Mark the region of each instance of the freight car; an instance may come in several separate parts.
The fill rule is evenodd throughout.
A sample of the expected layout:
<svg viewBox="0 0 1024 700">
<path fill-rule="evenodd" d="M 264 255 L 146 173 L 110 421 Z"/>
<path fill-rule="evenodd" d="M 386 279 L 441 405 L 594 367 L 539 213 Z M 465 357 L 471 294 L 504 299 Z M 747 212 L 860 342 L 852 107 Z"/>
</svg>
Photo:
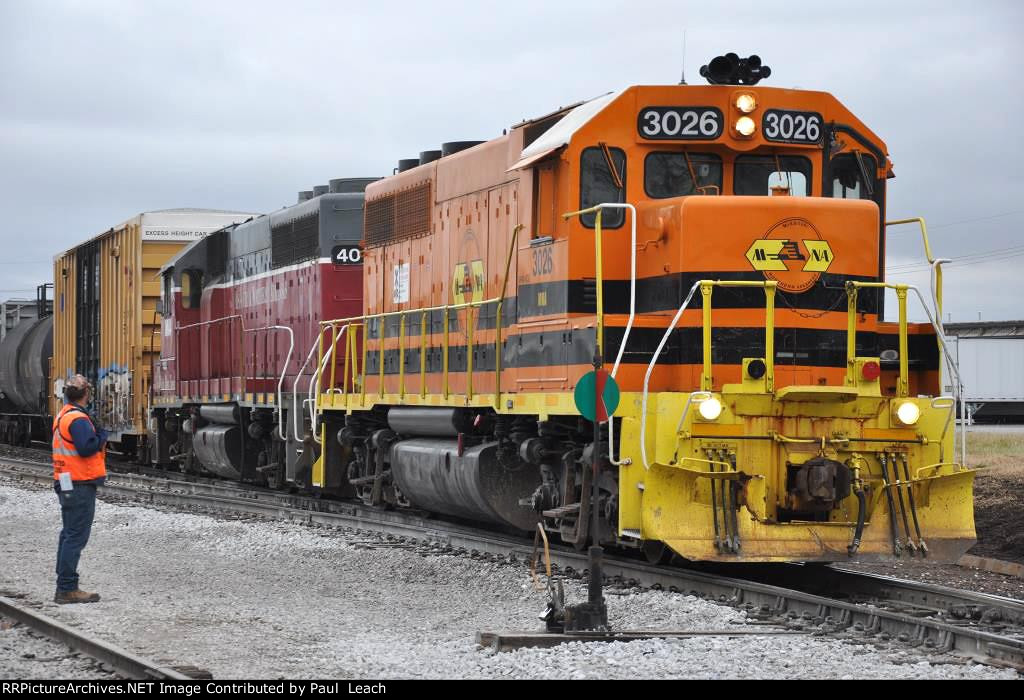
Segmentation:
<svg viewBox="0 0 1024 700">
<path fill-rule="evenodd" d="M 308 413 L 311 354 L 299 354 L 317 339 L 321 319 L 361 313 L 363 189 L 377 178 L 339 179 L 300 194 L 297 204 L 237 225 L 228 226 L 189 246 L 161 267 L 163 322 L 154 362 L 153 407 L 150 424 L 153 462 L 176 466 L 186 472 L 201 472 L 268 485 L 307 485 L 314 454 Z"/>
<path fill-rule="evenodd" d="M 47 441 L 49 437 L 48 378 L 49 362 L 52 351 L 52 302 L 46 294 L 53 285 L 45 284 L 38 287 L 36 300 L 12 299 L 0 304 L 0 443 L 28 446 L 33 440 Z"/>
<path fill-rule="evenodd" d="M 541 527 L 579 548 L 591 542 L 642 548 L 655 560 L 669 549 L 689 559 L 736 561 L 879 559 L 910 553 L 954 560 L 973 543 L 972 474 L 953 453 L 954 412 L 961 386 L 941 328 L 941 267 L 924 244 L 937 276 L 937 295 L 884 281 L 886 180 L 894 175 L 885 142 L 829 93 L 758 86 L 769 70 L 758 60 L 729 54 L 704 67 L 710 85 L 635 86 L 516 125 L 499 138 L 400 171 L 366 188 L 362 313 L 324 321 L 309 354 L 315 355 L 311 437 L 314 488 L 388 507 L 414 507 L 518 529 Z M 599 439 L 574 402 L 574 391 L 585 373 L 606 363 L 622 392 L 618 412 Z M 908 323 L 907 302 L 919 298 L 932 322 Z M 898 322 L 883 321 L 886 289 L 896 293 Z M 955 395 L 941 394 L 944 373 Z"/>
<path fill-rule="evenodd" d="M 172 209 L 141 213 L 54 258 L 53 360 L 49 372 L 51 389 L 47 392 L 51 415 L 61 406 L 63 382 L 70 376 L 79 372 L 91 380 L 95 388 L 93 409 L 98 422 L 110 432 L 111 446 L 129 456 L 143 458 L 152 361 L 160 352 L 160 322 L 157 305 L 160 294 L 159 270 L 164 263 L 187 244 L 229 224 L 251 218 L 253 214 L 203 209 Z"/>
</svg>

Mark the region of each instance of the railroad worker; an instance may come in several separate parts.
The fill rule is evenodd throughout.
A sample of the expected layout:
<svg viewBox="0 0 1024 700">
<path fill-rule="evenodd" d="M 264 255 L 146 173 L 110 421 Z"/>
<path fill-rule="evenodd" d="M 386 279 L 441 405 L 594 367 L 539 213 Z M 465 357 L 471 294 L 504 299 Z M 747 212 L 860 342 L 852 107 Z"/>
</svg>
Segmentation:
<svg viewBox="0 0 1024 700">
<path fill-rule="evenodd" d="M 91 417 L 85 410 L 92 392 L 92 387 L 84 376 L 76 375 L 65 382 L 64 391 L 66 402 L 53 421 L 52 457 L 54 468 L 54 488 L 59 498 L 63 526 L 59 538 L 56 567 L 57 580 L 54 601 L 59 604 L 98 602 L 101 596 L 80 590 L 77 569 L 81 553 L 89 539 L 94 516 L 97 488 L 105 481 L 105 446 L 108 436 L 105 430 L 97 429 Z"/>
</svg>

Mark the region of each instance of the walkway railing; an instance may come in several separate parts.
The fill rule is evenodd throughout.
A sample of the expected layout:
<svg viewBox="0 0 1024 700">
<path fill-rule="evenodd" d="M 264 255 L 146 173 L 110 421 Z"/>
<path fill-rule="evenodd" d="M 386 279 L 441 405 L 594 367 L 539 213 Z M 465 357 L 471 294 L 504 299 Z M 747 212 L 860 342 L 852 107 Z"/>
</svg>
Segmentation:
<svg viewBox="0 0 1024 700">
<path fill-rule="evenodd" d="M 500 296 L 492 298 L 461 303 L 377 313 L 321 322 L 317 339 L 306 362 L 317 352 L 317 368 L 310 383 L 311 397 L 311 423 L 314 427 L 323 409 L 323 379 L 325 372 L 330 377 L 326 393 L 344 396 L 344 408 L 352 407 L 352 396 L 359 394 L 359 406 L 365 405 L 367 386 L 367 328 L 377 328 L 378 361 L 377 374 L 379 399 L 385 396 L 385 353 L 386 321 L 398 318 L 398 393 L 400 398 L 406 397 L 407 318 L 418 316 L 420 341 L 419 356 L 420 398 L 427 396 L 427 339 L 429 322 L 438 313 L 442 319 L 441 349 L 442 361 L 441 389 L 446 400 L 450 395 L 450 328 L 452 316 L 465 311 L 466 359 L 465 379 L 467 400 L 472 400 L 474 393 L 475 312 L 487 305 L 495 305 L 494 341 L 477 345 L 493 346 L 495 359 L 493 406 L 497 411 L 501 404 L 502 345 L 503 339 L 503 307 L 507 292 L 509 275 L 519 233 L 523 226 L 518 224 L 513 230 L 507 257 Z M 343 353 L 342 384 L 338 388 L 336 346 L 343 335 L 347 338 Z M 330 334 L 329 345 L 324 338 Z M 319 439 L 314 428 L 314 439 Z"/>
</svg>

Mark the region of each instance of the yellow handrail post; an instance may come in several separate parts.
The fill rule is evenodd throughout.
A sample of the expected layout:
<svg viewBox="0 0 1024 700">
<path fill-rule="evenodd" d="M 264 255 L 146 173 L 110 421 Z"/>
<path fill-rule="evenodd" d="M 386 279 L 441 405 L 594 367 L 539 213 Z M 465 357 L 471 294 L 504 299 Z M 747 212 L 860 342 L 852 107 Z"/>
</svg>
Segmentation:
<svg viewBox="0 0 1024 700">
<path fill-rule="evenodd" d="M 420 327 L 421 344 L 420 345 L 420 394 L 421 398 L 426 397 L 426 352 L 427 322 L 428 312 L 421 312 Z"/>
<path fill-rule="evenodd" d="M 495 326 L 496 330 L 495 351 L 495 375 L 494 406 L 495 410 L 500 410 L 501 404 L 501 382 L 502 350 L 502 317 L 503 303 L 507 290 L 507 285 L 511 263 L 516 247 L 518 232 L 525 226 L 520 224 L 514 227 L 506 264 L 501 291 L 496 308 L 496 319 Z"/>
<path fill-rule="evenodd" d="M 702 346 L 703 364 L 701 380 L 701 390 L 706 391 L 711 391 L 713 382 L 711 366 L 712 366 L 711 307 L 711 302 L 714 282 L 703 279 L 700 283 L 702 299 Z"/>
<path fill-rule="evenodd" d="M 336 361 L 336 357 L 339 327 L 332 323 L 331 348 L 328 354 L 329 360 L 332 366 L 331 370 L 333 379 L 334 365 Z M 322 380 L 324 374 L 323 361 L 320 365 L 321 368 L 317 375 L 316 393 L 318 397 L 321 393 Z M 333 380 L 332 383 L 328 388 L 328 394 L 330 397 L 331 404 L 333 407 L 334 396 L 330 391 L 333 387 Z M 317 409 L 323 403 L 315 401 L 314 405 Z"/>
<path fill-rule="evenodd" d="M 935 290 L 936 320 L 941 328 L 942 322 L 942 300 L 943 288 L 942 267 L 941 263 L 936 265 L 936 260 L 932 255 L 925 219 L 920 217 L 889 221 L 885 222 L 885 227 L 917 223 L 921 233 L 927 261 L 935 269 Z M 938 376 L 940 387 L 942 383 L 942 365 L 940 361 L 938 369 Z M 940 341 L 938 341 L 940 358 L 944 351 Z"/>
<path fill-rule="evenodd" d="M 406 322 L 406 316 L 404 312 L 400 316 L 399 343 L 399 394 L 400 398 L 404 398 L 405 394 L 405 364 L 404 360 L 405 354 Z"/>
<path fill-rule="evenodd" d="M 442 373 L 443 395 L 446 400 L 449 396 L 449 307 L 445 306 L 443 312 L 443 344 Z"/>
<path fill-rule="evenodd" d="M 768 392 L 774 392 L 774 362 L 775 358 L 774 343 L 775 313 L 775 299 L 777 282 L 770 281 L 765 283 L 766 307 L 766 331 L 765 360 L 766 372 L 765 376 L 766 388 Z"/>
<path fill-rule="evenodd" d="M 382 315 L 378 315 L 379 323 L 378 329 L 379 365 L 379 398 L 383 398 L 384 394 L 384 368 L 385 352 L 384 343 L 386 332 L 386 318 Z"/>
<path fill-rule="evenodd" d="M 501 370 L 502 340 L 501 331 L 503 298 L 498 301 L 496 306 L 495 327 L 495 344 L 494 348 L 495 356 L 495 376 L 494 399 L 494 410 L 499 411 L 501 407 L 501 385 L 500 380 Z"/>
<path fill-rule="evenodd" d="M 858 286 L 854 283 L 849 283 L 846 288 L 848 300 L 847 339 L 847 344 L 846 361 L 847 365 L 846 374 L 846 385 L 853 386 L 857 384 L 855 373 L 857 308 L 858 296 Z"/>
<path fill-rule="evenodd" d="M 602 245 L 602 231 L 601 227 L 603 208 L 598 208 L 595 218 L 595 274 L 596 296 L 596 320 L 595 343 L 595 355 L 603 362 L 604 329 L 603 316 L 603 274 Z"/>
<path fill-rule="evenodd" d="M 359 380 L 359 361 L 357 356 L 358 346 L 357 329 L 362 329 L 364 325 L 353 323 L 348 334 L 349 352 L 352 358 L 351 371 L 351 392 L 355 393 Z"/>
<path fill-rule="evenodd" d="M 473 319 L 472 317 L 473 305 L 466 306 L 467 338 L 467 400 L 472 400 L 473 396 Z"/>
<path fill-rule="evenodd" d="M 331 366 L 330 375 L 330 381 L 328 385 L 328 392 L 331 392 L 336 385 L 337 352 L 338 352 L 336 337 L 332 336 L 333 343 L 332 348 L 332 353 L 330 362 Z M 333 396 L 332 398 L 332 406 L 333 404 Z"/>
<path fill-rule="evenodd" d="M 599 205 L 582 210 L 562 214 L 564 220 L 595 212 L 595 273 L 596 295 L 595 326 L 595 356 L 603 360 L 603 277 L 601 221 L 603 205 Z"/>
<path fill-rule="evenodd" d="M 899 312 L 899 337 L 900 371 L 898 395 L 904 397 L 909 395 L 909 369 L 908 346 L 907 299 L 908 285 L 896 285 L 896 293 L 898 298 Z"/>
<path fill-rule="evenodd" d="M 909 395 L 909 375 L 907 302 L 908 292 L 911 286 L 904 284 L 893 284 L 882 282 L 849 282 L 847 287 L 849 303 L 848 320 L 848 370 L 847 381 L 852 384 L 856 382 L 854 371 L 856 304 L 857 288 L 865 288 L 894 289 L 897 295 L 899 307 L 899 348 L 900 376 L 898 382 L 897 392 L 898 396 L 904 397 Z"/>
<path fill-rule="evenodd" d="M 366 405 L 366 380 L 367 364 L 368 342 L 367 325 L 365 322 L 361 324 L 362 332 L 362 352 L 361 375 L 360 389 L 361 393 L 360 402 L 361 407 Z"/>
<path fill-rule="evenodd" d="M 921 232 L 927 260 L 931 263 L 935 262 L 930 249 L 930 244 L 927 232 L 926 224 L 923 218 L 919 217 L 906 219 L 889 221 L 885 222 L 886 227 L 891 226 L 915 223 L 919 225 Z"/>
<path fill-rule="evenodd" d="M 350 325 L 345 337 L 345 352 L 342 380 L 342 392 L 345 398 L 345 407 L 348 408 L 349 400 L 348 384 L 350 357 L 352 326 Z M 351 361 L 355 362 L 354 356 Z M 333 386 L 333 376 L 332 378 L 332 388 Z M 331 363 L 336 365 L 336 362 Z"/>
<path fill-rule="evenodd" d="M 317 366 L 318 370 L 322 366 L 324 350 L 324 330 L 321 328 L 318 339 L 318 357 Z M 321 399 L 319 389 L 319 372 L 314 372 L 313 376 L 317 378 L 317 385 L 314 391 L 314 413 L 315 415 L 315 410 L 320 404 Z M 313 378 L 311 377 L 311 383 Z M 333 324 L 331 326 L 333 329 Z"/>
</svg>

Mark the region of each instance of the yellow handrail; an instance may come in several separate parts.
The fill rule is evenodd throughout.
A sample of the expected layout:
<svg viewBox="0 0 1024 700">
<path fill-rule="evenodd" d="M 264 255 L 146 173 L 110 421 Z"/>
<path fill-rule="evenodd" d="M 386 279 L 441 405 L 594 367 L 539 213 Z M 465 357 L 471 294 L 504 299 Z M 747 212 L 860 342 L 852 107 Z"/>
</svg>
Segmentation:
<svg viewBox="0 0 1024 700">
<path fill-rule="evenodd" d="M 399 341 L 399 394 L 400 398 L 404 398 L 405 394 L 405 363 L 404 359 L 405 351 L 406 323 L 406 313 L 402 313 L 400 316 Z"/>
<path fill-rule="evenodd" d="M 502 287 L 496 309 L 496 317 L 495 324 L 496 332 L 495 381 L 494 407 L 496 411 L 500 409 L 501 393 L 502 341 L 502 315 L 504 298 L 507 292 L 507 284 L 513 255 L 515 251 L 519 231 L 524 227 L 523 223 L 513 227 L 512 239 L 506 261 Z"/>
<path fill-rule="evenodd" d="M 943 467 L 953 467 L 954 473 L 958 473 L 967 469 L 965 465 L 952 462 L 939 462 L 939 463 L 923 466 L 916 468 L 913 482 L 923 480 L 921 474 L 927 470 L 937 470 Z"/>
<path fill-rule="evenodd" d="M 346 343 L 342 380 L 342 392 L 345 397 L 346 407 L 348 406 L 348 379 L 350 360 L 350 348 L 352 347 L 351 338 L 353 336 L 351 325 L 349 330 L 346 334 L 345 345 Z M 334 375 L 337 363 L 336 355 L 332 362 L 332 374 L 330 387 L 334 388 Z"/>
<path fill-rule="evenodd" d="M 384 339 L 386 335 L 386 318 L 382 316 L 378 320 L 377 326 L 379 343 L 378 360 L 378 394 L 379 398 L 383 398 L 384 394 L 384 370 L 385 358 Z"/>
<path fill-rule="evenodd" d="M 473 330 L 472 307 L 467 307 L 466 312 L 466 327 L 467 347 L 466 351 L 467 375 L 467 384 L 466 391 L 468 400 L 472 400 L 473 394 Z"/>
<path fill-rule="evenodd" d="M 387 318 L 399 317 L 399 397 L 404 398 L 406 393 L 405 362 L 407 314 L 420 313 L 420 396 L 426 397 L 426 378 L 427 334 L 431 315 L 435 312 L 442 312 L 443 323 L 442 336 L 442 386 L 444 397 L 448 398 L 450 393 L 449 378 L 449 329 L 451 311 L 466 310 L 467 362 L 467 382 L 466 393 L 469 400 L 473 398 L 474 311 L 488 304 L 496 304 L 496 322 L 494 346 L 495 356 L 495 408 L 500 407 L 500 386 L 503 300 L 507 292 L 508 281 L 519 232 L 524 225 L 517 225 L 513 230 L 506 262 L 500 297 L 468 302 L 386 312 L 320 321 L 319 343 L 320 347 L 319 360 L 323 361 L 323 336 L 327 329 L 343 323 L 363 329 L 361 368 L 357 368 L 353 358 L 352 371 L 353 392 L 358 382 L 361 395 L 361 404 L 365 405 L 368 334 L 367 330 L 371 322 L 376 322 L 379 343 L 378 382 L 378 397 L 384 398 L 384 340 L 386 336 Z M 356 354 L 354 336 L 346 345 L 345 373 L 347 376 L 348 354 Z M 348 406 L 347 378 L 342 388 Z M 332 364 L 331 387 L 335 384 L 335 372 Z"/>
<path fill-rule="evenodd" d="M 331 360 L 331 365 L 330 378 L 328 386 L 328 390 L 332 389 L 336 384 L 336 379 L 337 357 L 335 353 Z M 331 348 L 336 348 L 336 338 L 335 334 L 332 334 L 332 340 L 334 344 Z M 317 394 L 319 395 L 319 383 Z M 346 352 L 346 363 L 347 361 L 347 350 Z"/>
<path fill-rule="evenodd" d="M 445 306 L 443 314 L 443 339 L 442 343 L 443 357 L 443 395 L 446 400 L 449 396 L 449 324 L 450 320 L 449 315 L 449 309 Z"/>
<path fill-rule="evenodd" d="M 711 391 L 713 383 L 712 368 L 711 302 L 713 287 L 752 287 L 763 288 L 766 296 L 765 341 L 765 379 L 768 392 L 774 390 L 774 337 L 776 281 L 733 281 L 701 280 L 699 283 L 702 296 L 702 345 L 703 363 L 701 379 L 701 391 Z"/>
<path fill-rule="evenodd" d="M 942 320 L 942 294 L 943 290 L 942 267 L 942 261 L 937 261 L 931 252 L 926 223 L 923 217 L 910 218 L 885 222 L 885 227 L 917 223 L 919 225 L 927 261 L 934 270 L 935 278 L 934 301 L 936 308 L 936 315 L 937 323 L 941 328 Z M 942 365 L 940 361 L 938 370 L 940 387 L 942 384 Z M 940 357 L 943 352 L 940 340 L 939 345 Z"/>
<path fill-rule="evenodd" d="M 426 311 L 422 311 L 420 321 L 420 335 L 421 339 L 420 348 L 420 381 L 421 389 L 420 394 L 421 398 L 426 396 L 426 343 L 428 315 Z"/>
<path fill-rule="evenodd" d="M 357 342 L 356 329 L 363 327 L 359 324 L 352 324 L 348 336 L 352 358 L 351 373 L 352 391 L 356 391 L 356 386 L 358 382 L 358 368 L 356 354 L 358 345 Z M 348 398 L 346 395 L 346 406 L 348 402 Z"/>
<path fill-rule="evenodd" d="M 449 372 L 448 352 L 449 348 L 449 325 L 451 311 L 467 310 L 467 373 L 472 373 L 473 325 L 473 311 L 487 304 L 497 304 L 500 299 L 494 298 L 479 301 L 387 312 L 321 321 L 319 360 L 323 363 L 323 334 L 330 329 L 345 324 L 364 329 L 363 342 L 363 358 L 358 376 L 361 377 L 361 392 L 365 400 L 367 356 L 368 348 L 366 328 L 370 322 L 377 321 L 378 335 L 380 346 L 378 369 L 379 395 L 382 399 L 384 395 L 384 356 L 383 341 L 386 334 L 386 319 L 395 317 L 399 317 L 399 362 L 399 392 L 403 397 L 405 393 L 404 370 L 404 356 L 406 332 L 405 317 L 411 313 L 420 313 L 422 318 L 427 318 L 431 312 L 440 311 L 443 315 L 443 351 L 442 366 L 445 397 L 449 394 L 448 378 Z M 472 378 L 468 377 L 467 392 L 472 398 L 473 387 Z M 496 352 L 500 352 L 500 334 L 496 334 L 495 346 Z M 421 377 L 425 372 L 425 367 L 421 362 Z M 425 336 L 426 328 L 421 322 L 421 330 Z M 425 338 L 421 343 L 421 347 L 426 347 Z"/>
<path fill-rule="evenodd" d="M 906 284 L 895 284 L 880 282 L 865 282 L 849 281 L 847 285 L 848 307 L 847 370 L 847 384 L 852 386 L 857 382 L 855 374 L 856 356 L 856 322 L 858 289 L 866 288 L 892 289 L 896 291 L 899 307 L 899 348 L 900 374 L 897 389 L 898 396 L 905 397 L 909 395 L 908 325 L 907 316 L 907 294 L 910 286 Z"/>
<path fill-rule="evenodd" d="M 366 399 L 366 374 L 368 345 L 367 340 L 367 326 L 363 323 L 353 325 L 362 329 L 362 351 L 360 391 L 361 392 L 360 401 L 360 405 L 365 407 Z"/>
</svg>

